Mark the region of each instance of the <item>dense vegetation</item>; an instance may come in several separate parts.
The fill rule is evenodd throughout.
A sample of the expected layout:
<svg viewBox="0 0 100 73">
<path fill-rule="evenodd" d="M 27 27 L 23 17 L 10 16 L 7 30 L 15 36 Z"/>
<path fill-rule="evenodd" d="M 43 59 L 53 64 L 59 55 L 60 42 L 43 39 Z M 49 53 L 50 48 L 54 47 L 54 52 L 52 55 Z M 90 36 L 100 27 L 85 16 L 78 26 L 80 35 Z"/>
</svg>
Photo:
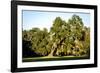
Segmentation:
<svg viewBox="0 0 100 73">
<path fill-rule="evenodd" d="M 33 28 L 29 30 L 23 30 L 23 55 L 24 59 L 26 57 L 40 57 L 47 56 L 51 57 L 58 56 L 89 56 L 90 48 L 90 28 L 83 25 L 85 24 L 83 23 L 81 18 L 79 16 L 75 15 L 73 15 L 66 23 L 66 21 L 61 19 L 60 17 L 56 17 L 50 30 L 49 32 L 45 27 L 43 30 L 41 30 L 38 28 Z"/>
</svg>

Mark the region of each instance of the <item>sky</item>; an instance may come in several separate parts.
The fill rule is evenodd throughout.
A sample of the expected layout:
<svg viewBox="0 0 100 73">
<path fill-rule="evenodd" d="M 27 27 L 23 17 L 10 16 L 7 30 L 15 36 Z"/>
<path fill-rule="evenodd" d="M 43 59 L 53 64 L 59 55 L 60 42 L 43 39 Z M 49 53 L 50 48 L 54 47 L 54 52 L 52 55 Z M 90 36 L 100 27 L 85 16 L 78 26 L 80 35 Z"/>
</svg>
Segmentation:
<svg viewBox="0 0 100 73">
<path fill-rule="evenodd" d="M 67 22 L 69 18 L 73 17 L 71 16 L 75 14 L 76 15 L 80 16 L 81 17 L 83 22 L 85 26 L 90 26 L 90 14 L 88 13 L 79 13 L 73 12 L 75 13 L 71 12 L 53 12 L 39 11 L 27 10 L 23 10 L 22 13 L 22 17 L 23 21 L 22 19 L 23 30 L 27 30 L 38 27 L 39 28 L 42 30 L 43 28 L 47 28 L 49 31 L 51 26 L 52 26 L 53 22 L 54 21 L 56 17 L 61 17 L 61 19 L 66 21 Z"/>
</svg>

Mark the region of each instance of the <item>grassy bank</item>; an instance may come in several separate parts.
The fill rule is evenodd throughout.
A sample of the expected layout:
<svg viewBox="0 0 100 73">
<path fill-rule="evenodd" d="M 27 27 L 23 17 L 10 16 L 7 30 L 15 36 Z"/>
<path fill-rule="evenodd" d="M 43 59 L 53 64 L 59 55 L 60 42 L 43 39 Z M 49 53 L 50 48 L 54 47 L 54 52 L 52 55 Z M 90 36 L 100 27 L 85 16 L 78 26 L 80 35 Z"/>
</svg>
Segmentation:
<svg viewBox="0 0 100 73">
<path fill-rule="evenodd" d="M 57 60 L 55 61 L 60 60 L 74 60 L 85 59 L 89 59 L 89 57 L 85 56 L 56 56 L 48 57 L 50 56 L 46 56 L 44 57 L 40 57 L 28 58 L 23 58 L 22 61 L 25 62 L 29 62 L 42 61 L 52 61 Z"/>
</svg>

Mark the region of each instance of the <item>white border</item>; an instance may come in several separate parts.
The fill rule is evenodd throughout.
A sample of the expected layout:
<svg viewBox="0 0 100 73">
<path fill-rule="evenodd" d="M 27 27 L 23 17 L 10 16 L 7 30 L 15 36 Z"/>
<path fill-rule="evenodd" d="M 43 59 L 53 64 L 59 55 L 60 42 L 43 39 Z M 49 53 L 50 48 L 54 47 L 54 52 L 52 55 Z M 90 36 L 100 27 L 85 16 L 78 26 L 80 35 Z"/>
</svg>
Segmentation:
<svg viewBox="0 0 100 73">
<path fill-rule="evenodd" d="M 17 11 L 18 16 L 17 19 L 18 17 L 17 22 L 18 22 L 17 26 L 18 24 L 17 29 L 18 39 L 17 37 L 18 43 L 17 42 L 18 46 L 17 44 L 18 48 L 17 57 L 17 61 L 18 63 L 17 64 L 18 68 L 33 67 L 37 67 L 50 66 L 54 66 L 67 65 L 71 65 L 86 64 L 93 64 L 94 62 L 94 10 L 90 9 L 78 9 L 74 8 L 76 9 L 70 8 L 63 8 L 51 7 L 47 7 L 33 6 L 27 6 L 19 5 L 18 8 L 18 13 Z M 91 38 L 90 36 L 91 41 L 90 39 L 91 42 L 90 45 L 90 59 L 78 60 L 72 60 L 64 61 L 66 60 L 60 61 L 49 61 L 35 62 L 29 62 L 23 63 L 22 60 L 22 17 L 21 13 L 22 15 L 22 10 L 38 10 L 53 11 L 58 11 L 73 12 L 81 12 L 90 13 L 91 19 L 90 18 L 91 23 L 90 30 L 91 31 L 90 34 Z"/>
</svg>

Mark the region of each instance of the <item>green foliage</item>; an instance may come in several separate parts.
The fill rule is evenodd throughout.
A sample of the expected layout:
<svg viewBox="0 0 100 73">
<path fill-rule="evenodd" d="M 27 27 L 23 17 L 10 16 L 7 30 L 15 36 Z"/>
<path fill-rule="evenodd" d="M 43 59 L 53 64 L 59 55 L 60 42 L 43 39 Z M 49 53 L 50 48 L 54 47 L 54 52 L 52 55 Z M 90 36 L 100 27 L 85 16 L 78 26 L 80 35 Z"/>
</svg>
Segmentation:
<svg viewBox="0 0 100 73">
<path fill-rule="evenodd" d="M 45 27 L 43 30 L 41 30 L 38 28 L 34 28 L 28 31 L 24 30 L 23 33 L 23 40 L 26 41 L 30 41 L 30 46 L 29 43 L 27 45 L 29 45 L 25 48 L 30 49 L 34 52 L 34 53 L 40 56 L 45 56 L 49 55 L 50 57 L 50 55 L 55 56 L 89 56 L 90 46 L 90 28 L 85 26 L 84 25 L 81 18 L 79 16 L 75 15 L 73 15 L 68 21 L 67 23 L 66 21 L 61 19 L 60 17 L 56 17 L 56 18 L 53 23 L 53 25 L 50 30 L 48 33 L 48 31 Z M 26 45 L 24 41 L 24 44 L 22 45 Z"/>
</svg>

